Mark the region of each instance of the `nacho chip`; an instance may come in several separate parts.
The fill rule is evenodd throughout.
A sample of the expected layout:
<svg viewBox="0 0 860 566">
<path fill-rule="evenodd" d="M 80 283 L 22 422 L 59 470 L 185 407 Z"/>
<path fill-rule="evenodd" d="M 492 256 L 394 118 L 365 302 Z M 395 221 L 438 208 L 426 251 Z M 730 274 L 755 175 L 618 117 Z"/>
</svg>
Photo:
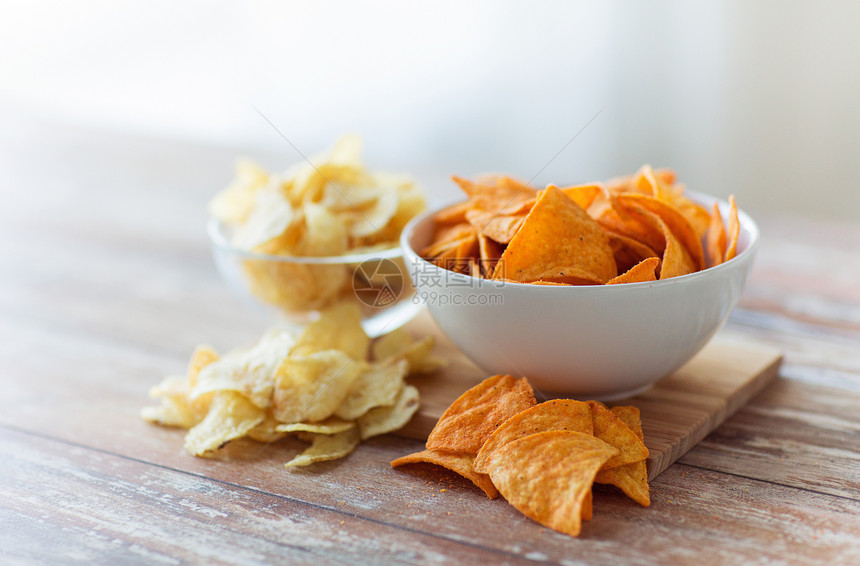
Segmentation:
<svg viewBox="0 0 860 566">
<path fill-rule="evenodd" d="M 627 464 L 612 468 L 600 470 L 594 480 L 598 483 L 614 485 L 619 488 L 629 497 L 641 505 L 646 507 L 650 506 L 650 496 L 646 460 Z M 641 424 L 639 409 L 633 406 L 612 407 L 610 411 L 617 416 L 644 442 L 644 437 Z"/>
<path fill-rule="evenodd" d="M 214 396 L 208 413 L 204 419 L 190 430 L 185 438 L 185 448 L 192 456 L 206 456 L 222 447 L 230 441 L 244 436 L 265 418 L 265 412 L 242 395 L 233 391 L 218 391 Z"/>
<path fill-rule="evenodd" d="M 656 271 L 660 265 L 660 259 L 656 257 L 651 257 L 643 260 L 623 274 L 616 277 L 607 282 L 607 284 L 619 284 L 656 281 Z"/>
<path fill-rule="evenodd" d="M 406 385 L 399 391 L 392 406 L 374 408 L 361 416 L 357 420 L 362 440 L 398 430 L 408 423 L 419 407 L 419 392 L 413 385 Z"/>
<path fill-rule="evenodd" d="M 509 375 L 498 375 L 486 379 L 465 392 L 452 403 L 439 420 L 429 435 L 426 445 L 429 450 L 441 450 L 476 455 L 484 443 L 498 426 L 514 415 L 536 404 L 534 393 L 526 378 L 515 379 Z"/>
<path fill-rule="evenodd" d="M 627 464 L 646 460 L 649 453 L 642 439 L 617 416 L 602 404 L 594 401 L 588 401 L 592 414 L 595 437 L 618 449 L 618 453 L 605 463 L 603 468 L 607 469 Z"/>
<path fill-rule="evenodd" d="M 615 261 L 605 233 L 583 209 L 557 188 L 549 186 L 540 196 L 522 226 L 501 257 L 494 273 L 496 279 L 504 278 L 525 282 L 548 278 L 543 276 L 552 267 L 573 268 L 588 274 L 603 283 L 617 275 Z"/>
<path fill-rule="evenodd" d="M 675 208 L 669 204 L 656 198 L 639 194 L 625 194 L 616 197 L 616 201 L 627 208 L 640 207 L 658 216 L 675 238 L 684 246 L 697 270 L 703 269 L 705 265 L 703 250 L 700 237 L 687 219 Z"/>
<path fill-rule="evenodd" d="M 726 254 L 727 246 L 727 237 L 725 228 L 718 204 L 715 201 L 709 227 L 707 231 L 705 248 L 707 253 L 708 261 L 708 267 L 712 267 L 723 263 Z"/>
<path fill-rule="evenodd" d="M 501 244 L 506 244 L 510 242 L 522 225 L 526 217 L 526 214 L 503 215 L 492 211 L 479 210 L 478 209 L 467 211 L 466 216 L 467 220 L 477 229 L 479 233 Z"/>
<path fill-rule="evenodd" d="M 311 435 L 311 446 L 302 453 L 286 463 L 285 467 L 293 467 L 306 466 L 316 462 L 332 460 L 344 457 L 351 453 L 360 444 L 360 437 L 357 429 L 353 427 L 345 431 L 333 434 L 323 434 L 305 433 Z"/>
<path fill-rule="evenodd" d="M 739 236 L 739 231 L 740 227 L 739 223 L 737 206 L 735 202 L 734 195 L 730 195 L 729 200 L 730 206 L 728 220 L 728 243 L 725 256 L 725 261 L 728 261 L 732 259 L 736 256 Z"/>
<path fill-rule="evenodd" d="M 557 399 L 541 403 L 527 409 L 509 418 L 496 429 L 483 445 L 478 453 L 474 463 L 475 470 L 486 473 L 488 460 L 494 451 L 514 440 L 539 432 L 555 430 L 566 430 L 580 432 L 591 435 L 593 431 L 592 415 L 590 407 L 587 403 L 569 399 Z"/>
<path fill-rule="evenodd" d="M 590 493 L 594 477 L 603 464 L 618 451 L 592 435 L 569 431 L 547 431 L 520 438 L 506 444 L 493 452 L 489 458 L 487 465 L 492 482 L 509 503 L 529 517 L 543 525 L 571 536 L 576 536 L 580 533 L 583 508 Z"/>
<path fill-rule="evenodd" d="M 443 467 L 456 473 L 470 480 L 491 499 L 498 497 L 498 491 L 488 475 L 476 472 L 473 468 L 474 455 L 460 453 L 442 452 L 429 449 L 396 459 L 391 462 L 391 467 L 397 467 L 409 464 L 427 463 Z"/>
</svg>

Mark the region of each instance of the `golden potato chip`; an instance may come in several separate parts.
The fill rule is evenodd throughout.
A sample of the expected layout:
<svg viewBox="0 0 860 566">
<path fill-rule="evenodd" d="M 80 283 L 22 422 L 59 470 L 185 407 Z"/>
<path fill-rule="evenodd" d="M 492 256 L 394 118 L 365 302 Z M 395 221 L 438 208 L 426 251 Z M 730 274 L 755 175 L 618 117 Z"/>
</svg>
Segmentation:
<svg viewBox="0 0 860 566">
<path fill-rule="evenodd" d="M 533 390 L 525 378 L 515 379 L 509 375 L 498 375 L 486 379 L 465 392 L 452 403 L 439 420 L 429 435 L 426 445 L 428 449 L 458 452 L 475 455 L 497 427 L 510 417 L 536 404 Z"/>
<path fill-rule="evenodd" d="M 569 399 L 557 399 L 541 403 L 527 409 L 509 418 L 496 429 L 483 445 L 478 453 L 474 463 L 475 470 L 486 473 L 488 459 L 495 450 L 516 439 L 539 432 L 555 430 L 567 430 L 585 433 L 591 435 L 593 431 L 592 414 L 589 405 L 583 402 Z"/>
<path fill-rule="evenodd" d="M 656 271 L 660 265 L 660 259 L 656 257 L 651 257 L 641 261 L 641 262 L 631 268 L 626 272 L 608 281 L 607 284 L 619 284 L 643 282 L 652 281 L 656 281 Z"/>
<path fill-rule="evenodd" d="M 304 355 L 291 355 L 280 365 L 275 382 L 272 409 L 274 415 L 277 420 L 287 423 L 296 422 L 319 421 L 331 416 L 346 398 L 351 386 L 363 369 L 364 362 L 355 361 L 342 351 L 331 349 Z"/>
<path fill-rule="evenodd" d="M 217 391 L 231 390 L 240 393 L 257 406 L 263 409 L 270 408 L 275 379 L 278 369 L 295 344 L 295 339 L 289 332 L 282 330 L 272 330 L 265 334 L 257 345 L 246 351 L 231 352 L 218 360 L 208 364 L 199 371 L 196 384 L 190 396 L 193 401 L 207 394 Z"/>
<path fill-rule="evenodd" d="M 372 346 L 373 359 L 380 362 L 399 358 L 403 358 L 409 363 L 409 374 L 426 374 L 431 373 L 447 365 L 447 360 L 432 354 L 435 343 L 435 337 L 431 334 L 417 341 L 412 339 L 405 329 L 400 328 L 376 339 Z"/>
<path fill-rule="evenodd" d="M 313 434 L 311 446 L 303 452 L 285 464 L 285 467 L 291 467 L 306 466 L 316 462 L 332 460 L 344 457 L 351 453 L 360 443 L 360 436 L 357 428 L 351 428 L 342 432 L 331 434 Z"/>
<path fill-rule="evenodd" d="M 405 385 L 398 393 L 393 405 L 385 407 L 379 407 L 372 409 L 357 419 L 362 440 L 398 430 L 408 423 L 419 407 L 419 392 L 413 385 Z"/>
<path fill-rule="evenodd" d="M 490 456 L 487 465 L 492 482 L 509 503 L 529 517 L 543 525 L 571 536 L 579 536 L 584 505 L 589 496 L 595 475 L 604 463 L 616 454 L 617 450 L 591 435 L 570 431 L 546 431 L 516 439 L 495 450 Z"/>
<path fill-rule="evenodd" d="M 199 345 L 194 350 L 187 369 L 188 383 L 189 388 L 193 389 L 197 384 L 200 372 L 203 368 L 212 363 L 219 360 L 219 355 L 211 346 L 205 345 Z"/>
<path fill-rule="evenodd" d="M 355 360 L 365 360 L 370 340 L 361 325 L 361 311 L 355 302 L 344 301 L 327 308 L 321 315 L 319 319 L 313 322 L 306 327 L 290 353 L 291 356 L 302 356 L 326 350 L 339 350 Z"/>
<path fill-rule="evenodd" d="M 185 438 L 185 449 L 193 456 L 205 456 L 219 449 L 230 441 L 244 436 L 253 428 L 264 420 L 265 412 L 242 395 L 233 391 L 219 391 L 214 394 L 208 414 L 200 423 L 191 428 Z"/>
<path fill-rule="evenodd" d="M 275 442 L 288 435 L 284 432 L 278 431 L 277 428 L 280 424 L 271 413 L 271 411 L 267 411 L 263 420 L 248 432 L 246 436 L 254 441 L 266 444 Z"/>
<path fill-rule="evenodd" d="M 242 159 L 236 161 L 234 179 L 228 187 L 217 195 L 208 206 L 210 215 L 226 223 L 237 224 L 244 222 L 253 209 L 255 197 L 258 190 L 267 185 L 270 177 L 264 170 L 250 160 Z"/>
<path fill-rule="evenodd" d="M 248 216 L 247 221 L 238 226 L 233 236 L 232 244 L 240 249 L 253 250 L 282 235 L 287 229 L 293 220 L 294 214 L 292 206 L 277 186 L 267 186 L 256 192 L 253 208 Z"/>
<path fill-rule="evenodd" d="M 727 238 L 726 231 L 719 208 L 716 201 L 713 206 L 713 210 L 708 230 L 706 236 L 706 249 L 708 260 L 708 267 L 712 267 L 721 264 L 724 260 L 726 254 L 727 244 Z"/>
<path fill-rule="evenodd" d="M 188 379 L 184 376 L 169 376 L 159 384 L 150 389 L 149 396 L 154 399 L 160 399 L 160 405 L 141 408 L 140 417 L 149 422 L 166 426 L 189 428 L 195 425 L 199 421 L 187 398 L 188 388 Z"/>
<path fill-rule="evenodd" d="M 635 462 L 643 461 L 647 459 L 649 452 L 642 439 L 617 416 L 603 405 L 594 401 L 588 401 L 587 404 L 591 407 L 595 437 L 618 449 L 618 453 L 605 463 L 603 467 L 607 469 Z"/>
<path fill-rule="evenodd" d="M 610 484 L 619 488 L 629 497 L 646 508 L 651 504 L 646 461 L 642 461 L 625 464 L 612 468 L 600 470 L 595 478 L 595 483 Z M 633 406 L 612 407 L 610 411 L 617 416 L 644 442 L 644 437 L 641 424 L 639 409 Z"/>
<path fill-rule="evenodd" d="M 304 432 L 325 435 L 337 434 L 355 428 L 356 426 L 355 422 L 351 421 L 342 420 L 336 417 L 331 417 L 322 421 L 312 423 L 308 422 L 303 422 L 280 424 L 276 425 L 276 430 L 283 433 Z"/>
<path fill-rule="evenodd" d="M 348 248 L 348 236 L 346 224 L 341 217 L 324 206 L 311 202 L 306 202 L 303 206 L 305 229 L 297 244 L 296 255 L 305 256 L 335 256 L 344 254 Z"/>
<path fill-rule="evenodd" d="M 409 370 L 409 364 L 404 358 L 399 360 L 365 365 L 349 389 L 346 397 L 335 411 L 335 416 L 345 420 L 354 420 L 375 407 L 390 406 L 394 403 L 398 393 L 402 388 L 404 379 Z"/>
<path fill-rule="evenodd" d="M 737 247 L 739 236 L 740 224 L 739 226 L 738 212 L 734 197 L 734 195 L 729 195 L 729 201 L 730 205 L 728 221 L 728 243 L 725 256 L 725 261 L 728 261 L 734 258 L 737 252 Z"/>
<path fill-rule="evenodd" d="M 541 276 L 552 266 L 575 268 L 592 276 L 603 283 L 617 275 L 615 261 L 605 233 L 583 209 L 557 188 L 551 186 L 543 191 L 522 226 L 501 257 L 494 273 L 496 279 L 504 278 L 520 281 L 547 279 Z"/>
<path fill-rule="evenodd" d="M 473 468 L 474 455 L 461 453 L 443 452 L 428 449 L 423 451 L 398 458 L 391 462 L 391 467 L 397 467 L 409 464 L 427 463 L 443 467 L 456 473 L 470 480 L 491 499 L 498 497 L 498 491 L 487 474 L 475 472 Z"/>
</svg>

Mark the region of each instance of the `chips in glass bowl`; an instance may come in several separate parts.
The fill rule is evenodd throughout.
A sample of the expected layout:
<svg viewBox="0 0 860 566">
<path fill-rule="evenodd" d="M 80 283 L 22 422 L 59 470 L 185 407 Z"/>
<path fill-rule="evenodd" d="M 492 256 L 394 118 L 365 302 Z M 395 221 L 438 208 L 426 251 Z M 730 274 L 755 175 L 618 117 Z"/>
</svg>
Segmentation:
<svg viewBox="0 0 860 566">
<path fill-rule="evenodd" d="M 313 319 L 320 310 L 343 300 L 354 300 L 362 308 L 365 330 L 373 336 L 398 327 L 414 315 L 418 307 L 411 300 L 414 292 L 403 262 L 398 239 L 405 224 L 426 207 L 422 190 L 406 175 L 369 171 L 361 161 L 361 141 L 356 135 L 341 137 L 328 152 L 296 165 L 282 174 L 272 174 L 248 161 L 238 161 L 234 182 L 215 197 L 208 206 L 212 217 L 208 229 L 216 264 L 224 278 L 243 296 L 280 312 L 289 320 L 300 324 Z"/>
</svg>

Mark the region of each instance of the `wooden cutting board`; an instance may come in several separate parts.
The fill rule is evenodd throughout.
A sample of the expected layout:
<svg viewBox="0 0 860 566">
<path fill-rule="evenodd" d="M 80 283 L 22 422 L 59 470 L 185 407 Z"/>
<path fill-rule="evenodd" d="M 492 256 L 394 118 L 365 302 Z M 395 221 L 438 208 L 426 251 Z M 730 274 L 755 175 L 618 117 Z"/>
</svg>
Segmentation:
<svg viewBox="0 0 860 566">
<path fill-rule="evenodd" d="M 640 408 L 646 444 L 649 450 L 648 471 L 651 480 L 665 470 L 759 392 L 776 377 L 782 358 L 780 351 L 759 345 L 743 344 L 723 338 L 718 334 L 698 355 L 676 372 L 660 380 L 649 390 L 629 399 L 614 402 L 609 405 L 634 405 Z M 405 327 L 416 336 L 432 334 L 437 337 L 436 352 L 451 361 L 448 366 L 435 374 L 409 380 L 421 391 L 421 407 L 409 424 L 397 433 L 403 436 L 424 440 L 447 407 L 462 393 L 489 375 L 468 360 L 440 331 L 425 310 Z"/>
</svg>

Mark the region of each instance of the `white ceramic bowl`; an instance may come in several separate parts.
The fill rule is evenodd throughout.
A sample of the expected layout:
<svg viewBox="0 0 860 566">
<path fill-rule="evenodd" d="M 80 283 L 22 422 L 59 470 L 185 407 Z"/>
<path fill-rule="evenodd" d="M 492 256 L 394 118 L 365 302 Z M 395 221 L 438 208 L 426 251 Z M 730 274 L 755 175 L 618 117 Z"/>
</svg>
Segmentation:
<svg viewBox="0 0 860 566">
<path fill-rule="evenodd" d="M 418 294 L 441 329 L 471 359 L 489 374 L 527 376 L 533 385 L 547 395 L 563 395 L 606 400 L 620 399 L 641 392 L 691 359 L 722 326 L 739 299 L 758 247 L 759 231 L 752 218 L 739 210 L 740 232 L 736 258 L 703 271 L 661 281 L 607 286 L 545 286 L 488 281 L 445 270 L 421 258 L 417 252 L 429 242 L 434 230 L 433 214 L 442 208 L 423 213 L 407 225 L 401 237 L 405 260 Z M 715 198 L 688 192 L 689 197 L 709 207 Z M 727 219 L 728 203 L 720 202 L 722 217 Z"/>
</svg>

